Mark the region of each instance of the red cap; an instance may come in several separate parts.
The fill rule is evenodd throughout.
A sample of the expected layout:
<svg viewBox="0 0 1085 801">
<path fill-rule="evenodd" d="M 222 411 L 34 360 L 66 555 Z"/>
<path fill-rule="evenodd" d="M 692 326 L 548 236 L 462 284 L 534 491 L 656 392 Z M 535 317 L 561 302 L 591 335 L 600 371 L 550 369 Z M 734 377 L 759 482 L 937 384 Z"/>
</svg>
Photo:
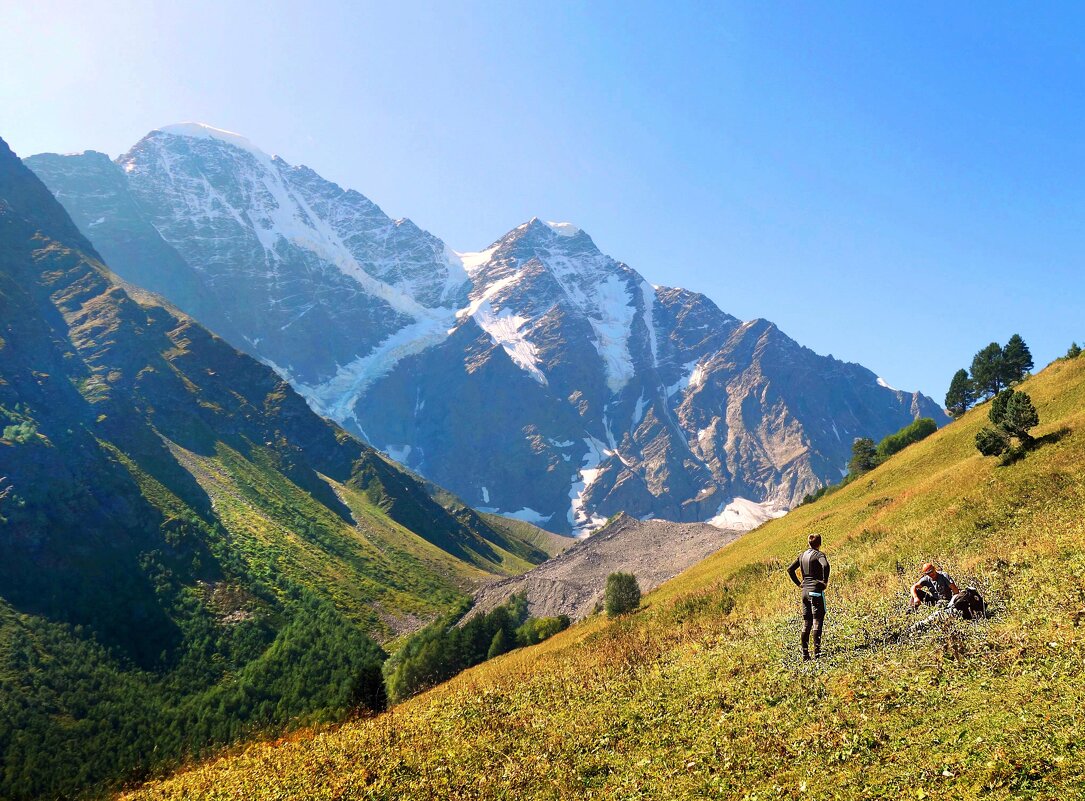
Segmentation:
<svg viewBox="0 0 1085 801">
<path fill-rule="evenodd" d="M 925 563 L 921 569 L 921 573 L 925 575 L 937 572 L 935 566 L 931 563 Z"/>
</svg>

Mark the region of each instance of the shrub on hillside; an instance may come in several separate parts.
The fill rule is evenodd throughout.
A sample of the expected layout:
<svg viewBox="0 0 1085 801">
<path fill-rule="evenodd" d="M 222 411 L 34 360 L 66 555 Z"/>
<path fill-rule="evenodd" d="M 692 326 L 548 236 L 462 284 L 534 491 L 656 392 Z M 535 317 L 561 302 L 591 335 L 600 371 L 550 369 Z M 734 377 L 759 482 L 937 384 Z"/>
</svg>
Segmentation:
<svg viewBox="0 0 1085 801">
<path fill-rule="evenodd" d="M 937 423 L 931 418 L 920 418 L 907 426 L 881 440 L 877 446 L 876 451 L 879 461 L 883 461 L 892 455 L 902 450 L 906 447 L 927 437 L 937 431 Z"/>
<path fill-rule="evenodd" d="M 975 439 L 977 448 L 983 456 L 998 456 L 1003 454 L 1009 449 L 1010 445 L 1009 439 L 1002 432 L 989 428 L 984 428 L 977 432 Z"/>
<path fill-rule="evenodd" d="M 1069 359 L 1073 359 L 1078 357 L 1082 353 L 1082 349 L 1075 341 L 1071 345 L 1066 354 L 1065 358 Z"/>
<path fill-rule="evenodd" d="M 31 441 L 37 433 L 37 428 L 31 421 L 23 421 L 22 422 L 7 426 L 3 429 L 2 438 L 17 444 L 24 444 Z"/>
<path fill-rule="evenodd" d="M 527 646 L 536 644 L 568 628 L 571 623 L 569 616 L 564 614 L 556 617 L 530 618 L 516 630 L 516 645 L 521 646 Z"/>
<path fill-rule="evenodd" d="M 996 428 L 985 428 L 976 434 L 976 448 L 985 456 L 1001 455 L 1011 451 L 1011 438 L 1016 438 L 1023 449 L 1035 442 L 1029 431 L 1039 424 L 1038 412 L 1026 393 L 1007 389 L 1000 393 L 993 399 L 989 413 L 989 418 Z"/>
<path fill-rule="evenodd" d="M 607 580 L 604 597 L 604 608 L 608 616 L 613 617 L 633 611 L 640 605 L 641 592 L 635 576 L 628 573 L 617 572 L 609 575 Z"/>
<path fill-rule="evenodd" d="M 848 472 L 839 483 L 822 486 L 814 492 L 805 495 L 800 505 L 812 503 L 827 495 L 835 492 L 876 467 L 888 458 L 914 443 L 926 438 L 937 431 L 937 424 L 932 418 L 920 418 L 894 433 L 887 436 L 876 444 L 869 438 L 858 438 L 853 442 L 852 455 L 848 463 Z"/>
</svg>

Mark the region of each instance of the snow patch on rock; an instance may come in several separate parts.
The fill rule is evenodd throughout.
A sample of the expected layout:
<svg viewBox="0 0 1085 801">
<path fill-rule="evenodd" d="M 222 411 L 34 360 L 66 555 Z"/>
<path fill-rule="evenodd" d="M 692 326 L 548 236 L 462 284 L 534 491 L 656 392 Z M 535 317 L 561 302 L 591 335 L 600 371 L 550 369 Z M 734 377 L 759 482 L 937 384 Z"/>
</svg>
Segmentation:
<svg viewBox="0 0 1085 801">
<path fill-rule="evenodd" d="M 516 364 L 540 384 L 547 385 L 547 379 L 540 368 L 537 348 L 526 336 L 526 332 L 522 330 L 525 324 L 530 322 L 529 318 L 516 314 L 510 309 L 496 310 L 492 301 L 503 289 L 516 283 L 520 277 L 520 273 L 515 273 L 493 283 L 466 308 L 455 313 L 458 319 L 472 317 L 479 326 L 488 333 L 493 341 L 502 347 L 512 360 Z"/>
<path fill-rule="evenodd" d="M 717 514 L 705 522 L 721 529 L 736 531 L 746 531 L 754 529 L 769 520 L 781 517 L 787 513 L 787 509 L 781 509 L 770 501 L 761 503 L 735 496 L 731 501 L 722 504 Z"/>
<path fill-rule="evenodd" d="M 589 535 L 606 523 L 606 518 L 592 513 L 585 509 L 585 505 L 587 491 L 597 479 L 602 470 L 600 465 L 610 453 L 604 443 L 593 437 L 588 437 L 583 440 L 588 449 L 581 466 L 572 484 L 569 495 L 571 503 L 568 518 L 576 537 L 583 538 Z"/>
<path fill-rule="evenodd" d="M 386 445 L 382 450 L 388 457 L 401 464 L 406 465 L 413 448 L 409 445 L 403 445 Z"/>
<path fill-rule="evenodd" d="M 569 222 L 561 222 L 543 221 L 545 225 L 557 234 L 564 237 L 570 237 L 575 236 L 581 233 L 581 229 Z"/>
<path fill-rule="evenodd" d="M 694 376 L 700 369 L 698 366 L 698 361 L 694 360 L 683 365 L 683 375 L 674 383 L 665 388 L 665 393 L 668 399 L 678 393 L 684 392 L 690 386 Z"/>
</svg>

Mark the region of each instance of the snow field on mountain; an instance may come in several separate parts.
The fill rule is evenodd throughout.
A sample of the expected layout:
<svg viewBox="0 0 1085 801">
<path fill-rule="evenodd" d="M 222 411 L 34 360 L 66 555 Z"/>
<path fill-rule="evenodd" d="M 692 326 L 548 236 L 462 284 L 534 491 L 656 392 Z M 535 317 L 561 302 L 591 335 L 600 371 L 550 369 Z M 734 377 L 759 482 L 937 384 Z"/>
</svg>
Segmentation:
<svg viewBox="0 0 1085 801">
<path fill-rule="evenodd" d="M 317 386 L 299 385 L 299 391 L 324 414 L 339 422 L 355 418 L 354 407 L 370 385 L 376 380 L 389 372 L 403 359 L 420 353 L 446 339 L 454 318 L 450 310 L 441 315 L 435 314 L 430 317 L 424 317 L 390 335 L 367 354 L 338 369 L 337 374 L 331 379 Z"/>
<path fill-rule="evenodd" d="M 755 528 L 768 520 L 781 517 L 787 513 L 787 509 L 779 509 L 774 503 L 766 501 L 761 503 L 740 497 L 736 497 L 730 501 L 722 504 L 717 514 L 705 522 L 720 529 L 743 531 Z"/>
<path fill-rule="evenodd" d="M 631 303 L 626 284 L 620 277 L 612 275 L 599 284 L 597 289 L 595 310 L 599 315 L 598 319 L 592 316 L 587 317 L 596 335 L 595 346 L 605 365 L 608 386 L 612 393 L 618 393 L 633 377 L 635 369 L 629 347 L 632 323 L 636 314 L 636 307 Z"/>
<path fill-rule="evenodd" d="M 468 307 L 457 312 L 456 319 L 473 318 L 480 327 L 487 332 L 495 343 L 501 346 L 514 362 L 540 384 L 547 385 L 547 379 L 539 367 L 537 347 L 531 342 L 521 330 L 525 324 L 530 322 L 529 318 L 517 314 L 511 309 L 495 310 L 492 300 L 507 287 L 514 285 L 521 279 L 522 273 L 518 272 L 498 280 L 485 289 L 481 295 L 473 300 Z"/>
<path fill-rule="evenodd" d="M 571 505 L 568 514 L 568 521 L 573 526 L 575 537 L 585 537 L 606 523 L 606 518 L 600 515 L 594 514 L 585 509 L 586 493 L 602 472 L 600 465 L 610 454 L 605 444 L 593 437 L 587 437 L 583 440 L 588 449 L 577 475 L 578 479 L 572 483 L 569 494 Z"/>
<path fill-rule="evenodd" d="M 581 229 L 569 222 L 560 222 L 544 221 L 544 224 L 560 236 L 571 237 L 581 233 Z"/>
</svg>

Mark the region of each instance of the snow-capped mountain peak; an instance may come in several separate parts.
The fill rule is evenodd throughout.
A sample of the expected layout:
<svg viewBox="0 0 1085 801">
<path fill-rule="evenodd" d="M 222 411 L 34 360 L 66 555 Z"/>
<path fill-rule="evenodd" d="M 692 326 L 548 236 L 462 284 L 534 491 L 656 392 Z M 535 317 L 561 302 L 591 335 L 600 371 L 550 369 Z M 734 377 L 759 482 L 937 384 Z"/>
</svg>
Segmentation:
<svg viewBox="0 0 1085 801">
<path fill-rule="evenodd" d="M 543 221 L 545 225 L 560 236 L 571 237 L 576 235 L 582 233 L 582 230 L 571 223 L 565 222 Z"/>
<path fill-rule="evenodd" d="M 159 127 L 157 131 L 175 136 L 182 136 L 197 139 L 212 139 L 267 157 L 265 153 L 257 147 L 247 138 L 239 134 L 221 129 L 199 122 L 185 122 Z"/>
<path fill-rule="evenodd" d="M 480 251 L 457 253 L 406 218 L 393 219 L 369 199 L 259 149 L 243 136 L 198 123 L 185 123 L 154 130 L 114 163 L 101 154 L 35 157 L 28 160 L 119 275 L 159 292 L 288 378 L 314 407 L 470 502 L 561 530 L 586 533 L 618 510 L 641 516 L 751 524 L 736 498 L 782 510 L 837 474 L 855 436 L 881 437 L 922 414 L 945 419 L 929 398 L 893 390 L 873 372 L 807 351 L 763 319 L 741 323 L 699 293 L 649 284 L 635 269 L 604 254 L 580 226 L 533 217 Z"/>
</svg>

